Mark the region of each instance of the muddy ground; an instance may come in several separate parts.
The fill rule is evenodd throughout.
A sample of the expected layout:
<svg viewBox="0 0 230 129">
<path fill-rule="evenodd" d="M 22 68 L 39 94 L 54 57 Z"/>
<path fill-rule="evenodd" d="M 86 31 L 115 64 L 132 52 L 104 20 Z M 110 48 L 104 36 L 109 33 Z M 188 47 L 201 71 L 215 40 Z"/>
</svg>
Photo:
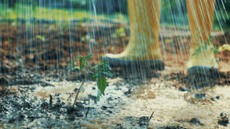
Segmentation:
<svg viewBox="0 0 230 129">
<path fill-rule="evenodd" d="M 176 128 L 227 128 L 227 115 L 230 115 L 229 106 L 229 94 L 228 96 L 230 77 L 230 52 L 226 50 L 216 55 L 219 59 L 219 72 L 210 76 L 198 75 L 184 75 L 186 62 L 188 61 L 190 36 L 189 32 L 181 29 L 177 31 L 171 28 L 161 28 L 160 43 L 165 69 L 164 71 L 152 71 L 141 69 L 137 72 L 130 69 L 114 69 L 115 76 L 109 78 L 108 94 L 97 104 L 95 101 L 96 83 L 89 78 L 86 84 L 86 92 L 82 94 L 77 105 L 81 110 L 73 109 L 69 108 L 69 103 L 72 103 L 74 96 L 80 83 L 74 85 L 73 81 L 84 79 L 85 73 L 78 71 L 69 71 L 65 69 L 71 60 L 73 58 L 80 54 L 85 56 L 92 52 L 94 55 L 90 61 L 91 65 L 100 62 L 100 57 L 105 53 L 121 53 L 129 42 L 129 26 L 120 24 L 104 22 L 99 24 L 91 23 L 79 23 L 77 21 L 70 23 L 71 27 L 66 27 L 47 24 L 37 24 L 34 26 L 23 24 L 0 24 L 1 60 L 0 78 L 1 92 L 1 126 L 6 128 L 11 127 L 37 128 L 41 127 L 52 128 L 65 128 L 71 123 L 72 127 L 105 128 L 165 128 L 169 127 Z M 215 37 L 214 42 L 214 46 L 221 46 L 230 40 L 230 32 L 214 32 Z M 115 34 L 119 28 L 123 28 L 125 35 L 121 36 Z M 148 119 L 154 111 L 153 117 L 148 123 Z M 202 92 L 200 87 L 205 87 Z M 194 88 L 200 90 L 195 92 Z M 49 123 L 45 122 L 48 120 L 52 121 Z"/>
</svg>

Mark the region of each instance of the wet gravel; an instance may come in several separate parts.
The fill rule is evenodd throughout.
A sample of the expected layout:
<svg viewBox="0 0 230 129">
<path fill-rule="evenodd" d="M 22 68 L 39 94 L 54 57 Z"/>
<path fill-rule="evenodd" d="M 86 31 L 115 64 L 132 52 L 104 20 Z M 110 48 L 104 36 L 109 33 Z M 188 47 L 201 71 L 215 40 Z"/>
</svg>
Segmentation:
<svg viewBox="0 0 230 129">
<path fill-rule="evenodd" d="M 122 114 L 121 111 L 127 110 L 126 108 L 137 101 L 131 97 L 142 84 L 138 83 L 138 79 L 132 80 L 134 84 L 121 78 L 117 78 L 113 79 L 109 79 L 110 84 L 105 91 L 106 95 L 101 97 L 100 101 L 96 102 L 96 91 L 98 90 L 94 81 L 88 81 L 85 83 L 87 91 L 80 94 L 87 97 L 80 97 L 74 108 L 72 106 L 73 98 L 78 89 L 79 88 L 73 88 L 71 93 L 68 94 L 64 92 L 54 93 L 49 94 L 48 97 L 43 97 L 36 95 L 41 87 L 48 93 L 48 89 L 57 87 L 61 84 L 64 84 L 67 90 L 69 85 L 74 83 L 63 80 L 63 82 L 43 81 L 49 85 L 34 84 L 17 86 L 17 92 L 10 94 L 14 86 L 12 86 L 0 100 L 0 118 L 1 128 L 148 128 L 171 129 L 185 129 L 182 123 L 203 127 L 205 124 L 195 117 L 187 120 L 175 121 L 182 124 L 160 125 L 155 125 L 149 121 L 156 118 L 154 112 L 149 112 L 149 116 L 144 114 L 140 116 L 134 115 L 119 117 Z M 229 122 L 227 113 L 222 112 L 219 116 L 217 123 L 222 126 L 227 127 Z M 204 94 L 194 94 L 194 99 L 210 99 Z M 211 101 L 219 101 L 223 97 L 218 96 L 210 98 Z M 175 90 L 180 94 L 187 93 L 187 91 L 183 91 Z M 155 90 L 154 93 L 157 96 L 162 95 Z M 159 87 L 159 84 L 155 83 L 155 88 Z M 164 87 L 169 90 L 174 88 L 168 87 Z M 187 100 L 188 103 L 195 104 Z M 64 98 L 69 95 L 68 99 Z M 80 83 L 77 83 L 78 86 Z M 215 98 L 215 100 L 211 98 Z"/>
</svg>

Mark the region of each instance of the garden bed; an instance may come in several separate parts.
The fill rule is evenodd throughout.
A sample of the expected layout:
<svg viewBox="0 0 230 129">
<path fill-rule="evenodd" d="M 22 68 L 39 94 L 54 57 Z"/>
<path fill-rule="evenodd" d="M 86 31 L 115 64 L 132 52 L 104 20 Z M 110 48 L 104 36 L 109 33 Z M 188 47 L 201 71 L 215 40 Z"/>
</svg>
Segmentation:
<svg viewBox="0 0 230 129">
<path fill-rule="evenodd" d="M 163 56 L 163 61 L 165 65 L 165 70 L 161 72 L 145 70 L 137 71 L 130 69 L 114 69 L 115 76 L 108 78 L 109 84 L 105 91 L 106 95 L 102 97 L 99 103 L 95 101 L 97 90 L 96 83 L 89 77 L 85 85 L 85 93 L 80 93 L 79 100 L 76 105 L 77 109 L 73 109 L 69 107 L 73 102 L 75 94 L 80 83 L 74 83 L 75 80 L 83 81 L 85 74 L 79 71 L 69 71 L 65 69 L 73 58 L 79 55 L 87 56 L 90 52 L 94 54 L 92 59 L 89 62 L 94 65 L 100 62 L 100 57 L 105 53 L 121 53 L 129 42 L 129 29 L 128 25 L 105 23 L 100 24 L 96 23 L 74 23 L 69 27 L 63 28 L 57 25 L 39 24 L 32 26 L 24 24 L 10 25 L 12 24 L 3 24 L 0 26 L 1 38 L 1 70 L 0 74 L 1 96 L 1 121 L 0 126 L 3 128 L 16 127 L 41 128 L 74 128 L 78 127 L 99 128 L 129 128 L 133 127 L 140 128 L 146 127 L 153 128 L 181 127 L 186 128 L 213 128 L 217 127 L 224 128 L 229 128 L 224 125 L 225 114 L 230 115 L 229 106 L 229 91 L 230 72 L 229 51 L 225 50 L 218 54 L 220 74 L 209 76 L 210 81 L 207 81 L 207 76 L 200 76 L 194 79 L 192 76 L 184 74 L 185 65 L 188 60 L 188 53 L 190 38 L 190 34 L 182 30 L 178 31 L 172 30 L 170 33 L 161 28 L 161 38 L 160 45 Z M 215 39 L 214 45 L 219 47 L 229 41 L 230 36 L 227 32 L 222 35 L 218 34 Z M 200 90 L 204 87 L 203 91 L 196 92 L 191 90 L 194 86 Z M 221 112 L 225 113 L 220 117 Z M 148 120 L 152 114 L 152 119 Z"/>
</svg>

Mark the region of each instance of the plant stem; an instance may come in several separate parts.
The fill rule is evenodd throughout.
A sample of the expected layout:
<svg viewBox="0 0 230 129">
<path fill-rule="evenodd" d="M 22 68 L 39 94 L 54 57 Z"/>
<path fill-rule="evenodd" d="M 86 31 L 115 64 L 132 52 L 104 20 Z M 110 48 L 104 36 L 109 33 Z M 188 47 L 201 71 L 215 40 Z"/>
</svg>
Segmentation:
<svg viewBox="0 0 230 129">
<path fill-rule="evenodd" d="M 73 108 L 76 102 L 81 89 L 85 81 L 89 74 L 91 70 L 91 66 L 90 69 L 86 76 L 85 77 L 78 91 L 74 101 L 73 106 Z"/>
</svg>

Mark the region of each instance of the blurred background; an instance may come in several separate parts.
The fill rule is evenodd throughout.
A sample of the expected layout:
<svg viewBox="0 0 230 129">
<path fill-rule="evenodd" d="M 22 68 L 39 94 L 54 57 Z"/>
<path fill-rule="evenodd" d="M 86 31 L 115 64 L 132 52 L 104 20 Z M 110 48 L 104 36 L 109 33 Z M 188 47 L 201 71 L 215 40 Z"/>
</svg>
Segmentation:
<svg viewBox="0 0 230 129">
<path fill-rule="evenodd" d="M 12 20 L 25 21 L 31 19 L 41 19 L 61 21 L 70 21 L 74 19 L 77 20 L 95 19 L 99 20 L 104 19 L 110 19 L 124 21 L 124 20 L 128 21 L 128 15 L 127 0 L 0 0 L 0 17 L 3 21 L 6 20 Z M 188 25 L 187 13 L 186 6 L 186 0 L 162 0 L 162 8 L 161 23 L 168 26 L 173 25 Z M 221 0 L 216 0 L 216 12 L 217 14 L 215 18 L 214 25 L 214 29 L 220 29 L 220 25 L 226 29 L 228 29 L 230 25 L 230 21 L 228 17 L 230 10 L 230 2 L 226 2 Z M 217 16 L 219 16 L 219 22 Z"/>
</svg>

